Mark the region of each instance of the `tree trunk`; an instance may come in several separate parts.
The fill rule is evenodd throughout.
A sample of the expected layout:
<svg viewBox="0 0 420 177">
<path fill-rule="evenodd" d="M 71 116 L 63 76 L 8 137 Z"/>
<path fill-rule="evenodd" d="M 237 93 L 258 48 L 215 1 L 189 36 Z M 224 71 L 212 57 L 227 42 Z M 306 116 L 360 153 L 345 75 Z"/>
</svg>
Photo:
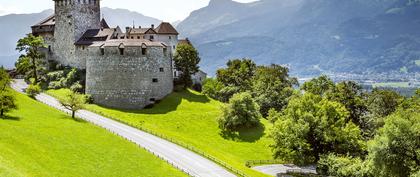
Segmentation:
<svg viewBox="0 0 420 177">
<path fill-rule="evenodd" d="M 0 113 L 0 117 L 3 117 L 4 115 L 4 109 L 1 109 Z"/>
<path fill-rule="evenodd" d="M 36 62 L 35 58 L 32 58 L 33 70 L 34 74 L 33 72 L 34 76 L 34 85 L 36 85 L 38 81 L 37 76 Z"/>
<path fill-rule="evenodd" d="M 72 117 L 74 120 L 75 116 L 75 111 L 72 111 Z"/>
</svg>

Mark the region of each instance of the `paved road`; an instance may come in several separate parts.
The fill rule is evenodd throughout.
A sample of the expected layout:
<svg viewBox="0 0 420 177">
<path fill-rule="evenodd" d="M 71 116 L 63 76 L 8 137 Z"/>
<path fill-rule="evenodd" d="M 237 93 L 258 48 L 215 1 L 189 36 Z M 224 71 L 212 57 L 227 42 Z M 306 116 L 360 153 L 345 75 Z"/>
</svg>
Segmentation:
<svg viewBox="0 0 420 177">
<path fill-rule="evenodd" d="M 76 116 L 87 121 L 104 128 L 142 147 L 176 167 L 192 176 L 203 177 L 233 177 L 236 175 L 233 174 L 209 160 L 175 144 L 155 136 L 131 127 L 113 120 L 109 119 L 88 111 L 83 110 L 77 112 Z M 70 113 L 62 107 L 56 99 L 48 95 L 42 93 L 35 97 L 37 100 L 62 111 Z M 12 88 L 22 93 L 25 88 L 27 88 L 27 84 L 22 80 L 15 80 L 12 86 Z"/>
<path fill-rule="evenodd" d="M 277 174 L 285 174 L 289 171 L 296 171 L 307 174 L 316 174 L 316 167 L 314 166 L 300 167 L 293 165 L 287 165 L 276 164 L 272 165 L 265 165 L 253 167 L 253 169 L 272 176 L 277 176 Z"/>
</svg>

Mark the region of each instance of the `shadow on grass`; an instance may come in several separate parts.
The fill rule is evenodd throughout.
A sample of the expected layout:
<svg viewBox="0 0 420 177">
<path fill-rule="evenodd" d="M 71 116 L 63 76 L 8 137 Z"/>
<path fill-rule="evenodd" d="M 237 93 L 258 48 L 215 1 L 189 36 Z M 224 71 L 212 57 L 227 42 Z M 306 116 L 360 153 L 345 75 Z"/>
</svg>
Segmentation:
<svg viewBox="0 0 420 177">
<path fill-rule="evenodd" d="M 77 118 L 72 118 L 71 116 L 67 115 L 63 115 L 60 117 L 61 119 L 72 120 L 76 122 L 82 123 L 86 123 L 88 122 L 84 120 L 76 117 Z"/>
<path fill-rule="evenodd" d="M 241 142 L 255 142 L 261 139 L 265 134 L 265 127 L 261 122 L 258 126 L 251 128 L 242 128 L 234 132 L 232 132 L 222 131 L 220 134 L 224 139 Z"/>
<path fill-rule="evenodd" d="M 16 121 L 20 121 L 21 119 L 22 118 L 12 116 L 8 116 L 4 115 L 6 116 L 0 116 L 0 119 L 5 120 Z"/>
<path fill-rule="evenodd" d="M 117 110 L 125 113 L 144 114 L 165 114 L 171 112 L 176 111 L 179 105 L 181 104 L 182 100 L 185 100 L 189 102 L 203 103 L 207 103 L 211 101 L 210 100 L 207 96 L 203 95 L 196 94 L 190 91 L 191 90 L 186 90 L 184 91 L 178 92 L 174 92 L 169 95 L 162 100 L 157 102 L 156 104 L 148 106 L 144 109 L 140 110 L 127 110 L 112 108 L 107 107 L 99 105 L 98 106 L 102 108 L 107 109 Z M 190 108 L 193 109 L 195 108 Z"/>
</svg>

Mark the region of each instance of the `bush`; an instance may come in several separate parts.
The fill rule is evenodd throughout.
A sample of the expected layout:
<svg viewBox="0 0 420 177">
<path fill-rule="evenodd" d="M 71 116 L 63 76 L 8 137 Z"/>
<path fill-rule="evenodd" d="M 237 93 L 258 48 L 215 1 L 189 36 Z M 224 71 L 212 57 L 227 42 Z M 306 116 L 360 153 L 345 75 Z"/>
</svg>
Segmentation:
<svg viewBox="0 0 420 177">
<path fill-rule="evenodd" d="M 31 86 L 30 84 L 26 90 L 27 95 L 32 98 L 36 98 L 34 97 L 39 94 L 41 91 L 41 89 L 39 85 L 35 85 L 31 84 Z"/>
<path fill-rule="evenodd" d="M 235 131 L 241 128 L 250 128 L 255 126 L 259 124 L 259 120 L 261 117 L 258 105 L 254 102 L 250 93 L 245 92 L 243 93 L 236 94 L 230 99 L 229 104 L 222 107 L 222 116 L 218 119 L 219 127 L 224 131 L 230 132 Z"/>
<path fill-rule="evenodd" d="M 86 99 L 84 100 L 86 100 L 86 104 L 93 104 L 94 102 L 94 100 L 92 96 L 88 94 L 85 95 Z"/>
<path fill-rule="evenodd" d="M 84 91 L 83 86 L 77 82 L 73 84 L 70 88 L 70 90 L 74 91 L 72 92 L 83 93 Z"/>
<path fill-rule="evenodd" d="M 199 92 L 202 92 L 202 85 L 197 83 L 195 84 L 193 84 L 192 89 Z"/>
<path fill-rule="evenodd" d="M 345 177 L 368 177 L 372 176 L 372 175 L 369 170 L 367 163 L 362 160 L 363 159 L 357 158 L 345 157 L 341 157 L 331 154 L 323 156 L 322 156 L 318 163 L 317 168 L 317 172 L 322 175 L 328 176 Z"/>
</svg>

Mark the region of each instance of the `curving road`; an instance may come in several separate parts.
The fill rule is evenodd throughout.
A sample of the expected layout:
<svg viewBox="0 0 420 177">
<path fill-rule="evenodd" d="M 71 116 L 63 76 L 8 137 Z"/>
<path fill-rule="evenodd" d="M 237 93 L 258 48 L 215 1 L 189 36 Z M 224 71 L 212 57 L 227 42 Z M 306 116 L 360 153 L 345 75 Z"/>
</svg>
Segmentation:
<svg viewBox="0 0 420 177">
<path fill-rule="evenodd" d="M 76 116 L 82 119 L 104 128 L 142 147 L 155 155 L 171 164 L 175 167 L 183 171 L 191 176 L 200 177 L 234 177 L 235 175 L 211 161 L 180 146 L 155 136 L 118 122 L 91 112 L 84 110 L 76 112 Z M 64 112 L 69 113 L 69 110 L 64 109 L 56 99 L 48 95 L 42 93 L 35 97 L 39 101 Z M 23 93 L 24 89 L 27 88 L 27 84 L 22 80 L 14 80 L 11 86 L 17 91 Z"/>
</svg>

